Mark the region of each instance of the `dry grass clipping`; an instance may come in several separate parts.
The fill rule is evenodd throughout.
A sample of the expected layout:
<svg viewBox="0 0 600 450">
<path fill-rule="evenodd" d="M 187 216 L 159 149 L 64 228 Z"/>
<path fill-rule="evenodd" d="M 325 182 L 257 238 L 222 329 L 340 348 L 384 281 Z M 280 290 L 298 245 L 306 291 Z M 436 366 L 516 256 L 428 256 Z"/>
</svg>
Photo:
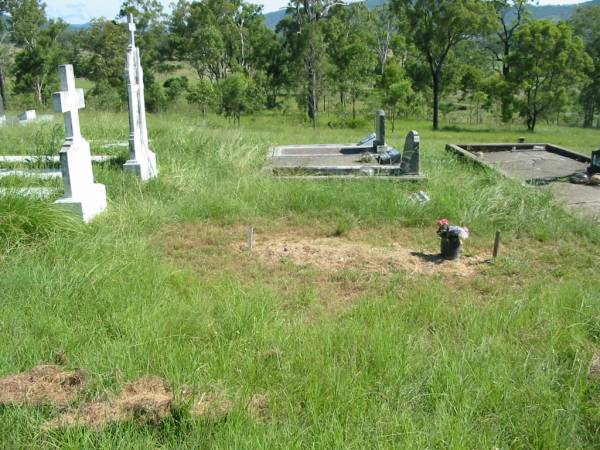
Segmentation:
<svg viewBox="0 0 600 450">
<path fill-rule="evenodd" d="M 60 406 L 65 406 L 72 402 L 85 383 L 82 370 L 66 371 L 57 365 L 38 365 L 28 372 L 17 374 L 0 379 L 0 404 L 21 405 L 25 404 L 38 405 L 48 404 Z"/>
<path fill-rule="evenodd" d="M 232 403 L 223 393 L 219 394 L 215 393 L 202 393 L 198 401 L 191 410 L 191 414 L 198 419 L 205 420 L 211 422 L 217 422 L 224 419 L 232 410 Z"/>
<path fill-rule="evenodd" d="M 98 429 L 110 423 L 136 420 L 142 423 L 158 423 L 170 415 L 174 396 L 168 383 L 161 378 L 151 377 L 141 379 L 126 385 L 118 396 L 105 401 L 96 401 L 85 404 L 76 410 L 66 412 L 57 418 L 47 423 L 45 427 L 49 429 L 73 426 L 83 426 Z"/>
<path fill-rule="evenodd" d="M 258 421 L 266 420 L 269 416 L 270 412 L 268 394 L 254 394 L 250 400 L 248 404 L 247 410 L 250 417 Z"/>
</svg>

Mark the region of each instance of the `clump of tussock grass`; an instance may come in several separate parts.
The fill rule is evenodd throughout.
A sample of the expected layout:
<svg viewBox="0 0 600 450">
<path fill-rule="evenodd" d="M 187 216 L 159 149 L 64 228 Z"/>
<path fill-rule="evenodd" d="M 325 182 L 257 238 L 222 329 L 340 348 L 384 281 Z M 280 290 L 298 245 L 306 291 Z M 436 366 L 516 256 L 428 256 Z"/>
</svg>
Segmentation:
<svg viewBox="0 0 600 450">
<path fill-rule="evenodd" d="M 56 233 L 72 233 L 81 228 L 80 222 L 75 216 L 55 205 L 46 201 L 24 197 L 16 195 L 11 195 L 10 191 L 0 198 L 0 244 L 5 250 L 13 249 L 21 244 L 34 243 L 42 243 L 48 240 Z"/>
</svg>

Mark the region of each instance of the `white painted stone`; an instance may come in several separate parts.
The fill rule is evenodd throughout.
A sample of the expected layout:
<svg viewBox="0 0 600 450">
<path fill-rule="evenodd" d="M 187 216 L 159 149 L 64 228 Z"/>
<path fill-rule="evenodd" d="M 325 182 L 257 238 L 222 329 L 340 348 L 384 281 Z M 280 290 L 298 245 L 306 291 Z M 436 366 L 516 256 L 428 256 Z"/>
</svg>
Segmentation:
<svg viewBox="0 0 600 450">
<path fill-rule="evenodd" d="M 55 111 L 64 114 L 66 134 L 66 140 L 60 152 L 60 158 L 64 189 L 64 197 L 55 202 L 67 206 L 81 216 L 84 222 L 89 222 L 97 215 L 106 209 L 107 205 L 106 189 L 104 185 L 94 183 L 89 143 L 81 136 L 78 111 L 85 107 L 83 90 L 76 88 L 72 65 L 60 65 L 59 70 L 62 91 L 57 93 L 53 94 L 54 105 Z"/>
<path fill-rule="evenodd" d="M 146 180 L 156 177 L 158 173 L 155 154 L 149 149 L 146 119 L 143 74 L 139 50 L 135 45 L 135 34 L 136 26 L 134 22 L 133 15 L 129 14 L 128 19 L 129 43 L 127 52 L 125 76 L 127 80 L 129 100 L 129 112 L 130 134 L 129 140 L 130 158 L 124 165 L 124 170 L 133 173 L 141 179 Z"/>
<path fill-rule="evenodd" d="M 39 155 L 5 155 L 0 157 L 0 163 L 55 163 L 60 162 L 60 156 Z M 118 156 L 99 155 L 91 156 L 92 162 L 101 163 L 110 161 L 118 158 Z"/>
<path fill-rule="evenodd" d="M 0 178 L 12 177 L 27 178 L 52 179 L 59 178 L 63 176 L 60 170 L 48 169 L 33 169 L 29 170 L 17 169 L 12 170 L 10 169 L 0 169 Z"/>
<path fill-rule="evenodd" d="M 56 189 L 44 187 L 23 187 L 19 188 L 15 187 L 9 188 L 0 188 L 0 197 L 9 195 L 14 196 L 19 196 L 39 198 L 45 198 L 50 197 L 56 194 Z"/>
</svg>

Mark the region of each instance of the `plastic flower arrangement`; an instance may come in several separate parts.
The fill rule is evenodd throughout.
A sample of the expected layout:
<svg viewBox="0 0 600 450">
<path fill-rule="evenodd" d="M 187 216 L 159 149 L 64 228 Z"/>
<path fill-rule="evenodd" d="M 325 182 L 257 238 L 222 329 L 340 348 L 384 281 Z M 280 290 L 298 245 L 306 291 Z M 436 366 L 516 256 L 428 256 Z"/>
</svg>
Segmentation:
<svg viewBox="0 0 600 450">
<path fill-rule="evenodd" d="M 452 226 L 447 219 L 442 219 L 437 222 L 438 228 L 437 234 L 443 239 L 458 240 L 463 241 L 469 238 L 469 230 L 467 227 L 457 226 Z"/>
</svg>

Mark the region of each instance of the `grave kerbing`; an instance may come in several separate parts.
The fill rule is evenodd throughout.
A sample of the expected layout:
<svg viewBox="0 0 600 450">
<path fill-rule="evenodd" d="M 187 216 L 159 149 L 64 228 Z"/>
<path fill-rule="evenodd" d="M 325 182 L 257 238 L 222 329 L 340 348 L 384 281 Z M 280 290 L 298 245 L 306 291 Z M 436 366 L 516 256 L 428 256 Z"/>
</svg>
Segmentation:
<svg viewBox="0 0 600 450">
<path fill-rule="evenodd" d="M 60 65 L 59 70 L 61 85 L 61 92 L 53 93 L 54 108 L 56 112 L 63 113 L 66 133 L 66 139 L 60 152 L 61 169 L 64 187 L 64 197 L 55 202 L 67 206 L 80 215 L 84 222 L 89 222 L 97 215 L 106 209 L 107 205 L 106 189 L 104 185 L 95 183 L 92 168 L 92 163 L 89 144 L 81 135 L 78 110 L 85 108 L 84 94 L 83 89 L 77 89 L 75 85 L 75 79 L 72 65 Z"/>
<path fill-rule="evenodd" d="M 139 49 L 135 44 L 135 26 L 133 15 L 129 14 L 127 23 L 129 35 L 129 43 L 127 51 L 125 77 L 127 82 L 129 101 L 129 121 L 130 129 L 129 144 L 130 158 L 124 165 L 124 170 L 134 173 L 143 180 L 147 180 L 156 177 L 158 173 L 155 154 L 149 148 L 146 118 L 143 73 Z"/>
</svg>

